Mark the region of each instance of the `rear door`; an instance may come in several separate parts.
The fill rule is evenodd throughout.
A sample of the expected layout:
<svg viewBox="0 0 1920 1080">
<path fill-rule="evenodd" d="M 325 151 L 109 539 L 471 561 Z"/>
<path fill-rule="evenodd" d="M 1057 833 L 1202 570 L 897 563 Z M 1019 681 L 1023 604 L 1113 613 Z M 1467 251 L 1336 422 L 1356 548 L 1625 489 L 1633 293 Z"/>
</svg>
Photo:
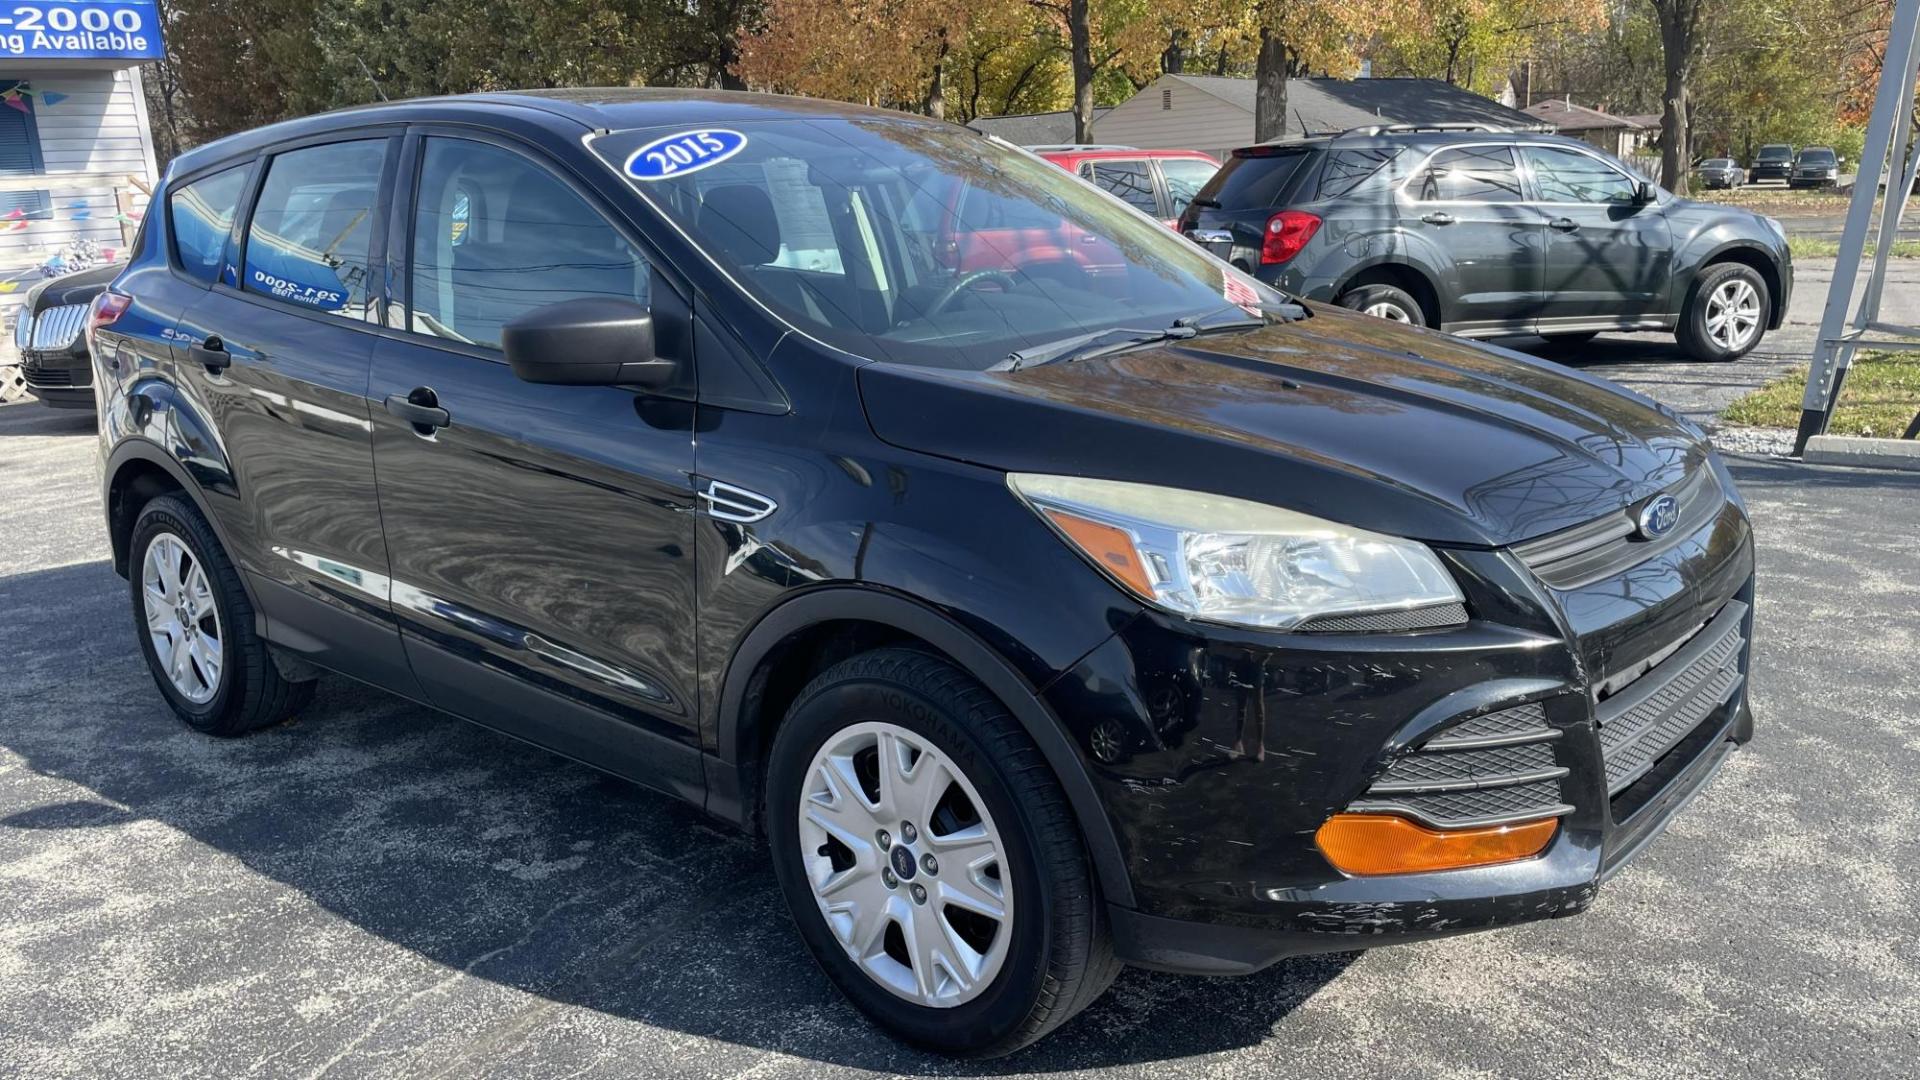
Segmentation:
<svg viewBox="0 0 1920 1080">
<path fill-rule="evenodd" d="M 1162 186 L 1168 201 L 1166 216 L 1170 227 L 1175 227 L 1195 197 L 1220 168 L 1215 163 L 1195 158 L 1164 158 L 1156 161 L 1162 180 Z"/>
<path fill-rule="evenodd" d="M 202 402 L 234 471 L 238 499 L 211 501 L 276 641 L 298 641 L 313 659 L 346 674 L 408 693 L 415 692 L 388 606 L 388 563 L 374 484 L 367 383 L 377 328 L 371 318 L 377 290 L 369 275 L 386 182 L 399 140 L 378 130 L 340 133 L 261 155 L 232 244 L 238 256 L 222 266 L 209 290 L 186 311 L 175 334 L 180 385 Z M 181 192 L 171 207 L 183 257 L 191 247 L 212 256 L 211 237 L 221 232 L 227 178 L 216 176 Z"/>
<path fill-rule="evenodd" d="M 1670 314 L 1671 230 L 1658 203 L 1635 203 L 1637 180 L 1595 155 L 1562 146 L 1526 146 L 1521 149 L 1530 169 L 1536 207 L 1546 225 L 1545 300 L 1538 319 L 1542 332 L 1597 325 L 1630 325 Z"/>
<path fill-rule="evenodd" d="M 397 215 L 389 244 L 396 253 L 394 300 L 372 364 L 372 427 L 380 507 L 392 556 L 394 604 L 414 669 L 432 703 L 598 766 L 697 799 L 703 798 L 694 695 L 694 413 L 686 303 L 632 234 L 615 225 L 599 199 L 530 148 L 469 133 L 429 133 L 411 138 L 400 189 L 417 193 Z M 499 350 L 502 325 L 536 307 L 600 295 L 651 303 L 660 351 L 682 360 L 689 387 L 661 394 L 608 386 L 537 385 L 517 379 Z"/>
<path fill-rule="evenodd" d="M 1502 143 L 1446 147 L 1433 153 L 1401 186 L 1397 202 L 1401 226 L 1412 247 L 1449 279 L 1439 283 L 1447 328 L 1454 331 L 1529 330 L 1542 305 L 1544 229 L 1537 212 L 1526 205 L 1524 188 L 1513 147 Z"/>
</svg>

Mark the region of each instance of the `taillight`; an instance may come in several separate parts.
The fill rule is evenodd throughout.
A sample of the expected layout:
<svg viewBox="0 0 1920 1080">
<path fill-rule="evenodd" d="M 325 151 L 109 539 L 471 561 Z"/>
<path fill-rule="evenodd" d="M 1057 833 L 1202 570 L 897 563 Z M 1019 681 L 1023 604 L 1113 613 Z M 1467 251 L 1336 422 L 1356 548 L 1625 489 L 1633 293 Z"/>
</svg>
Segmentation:
<svg viewBox="0 0 1920 1080">
<path fill-rule="evenodd" d="M 88 328 L 90 330 L 113 324 L 131 305 L 131 296 L 104 290 L 93 302 Z"/>
<path fill-rule="evenodd" d="M 1323 219 L 1314 214 L 1293 210 L 1283 210 L 1271 217 L 1267 222 L 1263 236 L 1261 259 L 1263 265 L 1283 263 L 1297 255 L 1316 233 Z"/>
</svg>

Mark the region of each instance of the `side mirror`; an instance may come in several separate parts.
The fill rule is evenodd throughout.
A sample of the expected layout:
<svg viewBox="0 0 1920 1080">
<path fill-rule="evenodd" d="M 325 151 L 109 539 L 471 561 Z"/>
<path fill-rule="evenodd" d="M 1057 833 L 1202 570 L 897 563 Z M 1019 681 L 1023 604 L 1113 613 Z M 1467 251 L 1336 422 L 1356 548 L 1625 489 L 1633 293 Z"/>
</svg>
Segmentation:
<svg viewBox="0 0 1920 1080">
<path fill-rule="evenodd" d="M 1635 184 L 1633 195 L 1633 200 L 1636 205 L 1646 205 L 1655 202 L 1657 197 L 1654 186 L 1647 180 L 1638 180 Z"/>
<path fill-rule="evenodd" d="M 656 354 L 650 308 L 631 300 L 609 297 L 586 297 L 542 306 L 509 322 L 501 329 L 501 346 L 510 367 L 518 378 L 536 384 L 585 385 L 630 385 L 655 389 L 672 381 L 677 364 Z"/>
</svg>

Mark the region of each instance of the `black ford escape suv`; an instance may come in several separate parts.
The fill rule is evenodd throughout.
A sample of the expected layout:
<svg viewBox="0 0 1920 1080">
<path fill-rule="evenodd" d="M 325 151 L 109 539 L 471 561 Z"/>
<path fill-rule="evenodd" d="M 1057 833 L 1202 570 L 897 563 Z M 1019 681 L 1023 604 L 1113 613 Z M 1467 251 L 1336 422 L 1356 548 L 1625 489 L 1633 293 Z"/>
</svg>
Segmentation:
<svg viewBox="0 0 1920 1080">
<path fill-rule="evenodd" d="M 1750 733 L 1751 531 L 1727 472 L 1695 428 L 1642 398 L 1542 362 L 1278 294 L 1056 167 L 998 141 L 937 121 L 796 98 L 611 89 L 425 100 L 322 115 L 223 139 L 175 159 L 129 265 L 92 317 L 107 524 L 157 690 L 193 729 L 233 736 L 294 714 L 322 671 L 340 672 L 670 793 L 764 836 L 799 932 L 836 985 L 889 1031 L 951 1053 L 996 1054 L 1037 1039 L 1101 994 L 1121 962 L 1183 972 L 1248 973 L 1291 954 L 1408 941 L 1578 912 Z M 1077 241 L 1046 263 L 1018 241 L 1027 224 Z"/>
<path fill-rule="evenodd" d="M 1242 148 L 1192 201 L 1177 227 L 1212 253 L 1288 292 L 1477 339 L 1526 334 L 1580 341 L 1606 331 L 1667 331 L 1698 360 L 1729 360 L 1744 355 L 1785 318 L 1792 281 L 1790 253 L 1779 222 L 1742 209 L 1679 199 L 1587 144 L 1566 138 L 1468 125 L 1375 126 L 1330 136 Z"/>
</svg>

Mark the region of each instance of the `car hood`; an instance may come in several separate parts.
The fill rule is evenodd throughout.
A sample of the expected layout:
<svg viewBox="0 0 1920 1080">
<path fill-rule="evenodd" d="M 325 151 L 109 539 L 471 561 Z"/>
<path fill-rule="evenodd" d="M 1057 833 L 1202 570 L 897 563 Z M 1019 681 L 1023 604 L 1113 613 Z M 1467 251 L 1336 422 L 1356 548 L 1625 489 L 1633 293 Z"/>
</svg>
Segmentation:
<svg viewBox="0 0 1920 1080">
<path fill-rule="evenodd" d="M 1623 388 L 1524 356 L 1313 304 L 1310 319 L 1008 372 L 947 370 L 885 363 L 863 366 L 858 376 L 868 419 L 878 437 L 900 447 L 1002 470 L 1091 476 L 1210 491 L 1282 506 L 1372 530 L 1442 543 L 1499 547 L 1589 521 L 1668 487 L 1706 457 L 1707 450 L 1689 425 Z"/>
</svg>

